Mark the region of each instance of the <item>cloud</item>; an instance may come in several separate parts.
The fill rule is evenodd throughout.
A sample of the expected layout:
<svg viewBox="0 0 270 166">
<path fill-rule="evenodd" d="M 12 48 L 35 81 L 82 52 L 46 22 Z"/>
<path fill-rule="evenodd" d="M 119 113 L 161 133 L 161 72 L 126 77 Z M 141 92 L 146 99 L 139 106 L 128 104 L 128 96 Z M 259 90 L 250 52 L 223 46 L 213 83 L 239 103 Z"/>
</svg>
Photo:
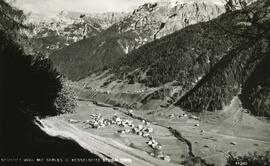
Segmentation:
<svg viewBox="0 0 270 166">
<path fill-rule="evenodd" d="M 48 15 L 52 14 L 57 13 L 62 10 L 66 10 L 84 13 L 98 13 L 111 11 L 120 12 L 127 12 L 131 11 L 135 8 L 144 3 L 149 2 L 154 2 L 158 0 L 17 0 L 12 4 L 15 6 L 27 12 L 31 12 L 35 14 L 42 15 Z"/>
</svg>

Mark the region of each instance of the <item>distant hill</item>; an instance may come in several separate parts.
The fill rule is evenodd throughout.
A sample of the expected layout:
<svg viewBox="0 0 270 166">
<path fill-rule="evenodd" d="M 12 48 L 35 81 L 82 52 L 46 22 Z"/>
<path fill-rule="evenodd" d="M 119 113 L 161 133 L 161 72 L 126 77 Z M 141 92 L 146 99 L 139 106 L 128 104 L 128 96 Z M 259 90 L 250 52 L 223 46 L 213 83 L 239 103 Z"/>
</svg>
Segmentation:
<svg viewBox="0 0 270 166">
<path fill-rule="evenodd" d="M 132 13 L 128 15 L 121 21 L 95 36 L 80 41 L 53 53 L 50 57 L 59 69 L 62 72 L 69 78 L 73 80 L 77 80 L 86 76 L 92 72 L 101 69 L 105 66 L 124 56 L 133 50 L 143 45 L 179 30 L 187 26 L 201 22 L 206 22 L 216 17 L 225 12 L 225 6 L 221 3 L 217 3 L 217 1 L 203 0 L 205 1 L 198 1 L 192 2 L 188 1 L 170 2 L 167 1 L 154 3 L 148 3 L 141 6 Z"/>
</svg>

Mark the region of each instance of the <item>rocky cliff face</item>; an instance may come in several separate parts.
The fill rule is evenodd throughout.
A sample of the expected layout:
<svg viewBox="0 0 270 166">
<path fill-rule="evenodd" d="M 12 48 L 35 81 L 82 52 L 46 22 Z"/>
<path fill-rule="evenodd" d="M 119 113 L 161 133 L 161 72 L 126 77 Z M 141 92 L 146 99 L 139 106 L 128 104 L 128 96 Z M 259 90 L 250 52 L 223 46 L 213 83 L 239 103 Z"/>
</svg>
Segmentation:
<svg viewBox="0 0 270 166">
<path fill-rule="evenodd" d="M 146 4 L 142 6 L 133 12 L 133 14 L 130 18 L 135 24 L 130 25 L 138 34 L 143 33 L 148 30 L 149 34 L 149 40 L 151 41 L 162 37 L 172 33 L 185 27 L 189 25 L 195 24 L 199 22 L 203 22 L 208 21 L 218 16 L 224 12 L 224 7 L 220 4 L 206 1 L 190 2 L 181 2 L 177 1 L 173 2 L 169 2 L 163 1 L 165 2 L 161 2 L 152 4 Z"/>
<path fill-rule="evenodd" d="M 225 12 L 225 8 L 224 4 L 216 1 L 204 0 L 206 1 L 163 1 L 155 3 L 148 3 L 141 6 L 132 13 L 127 16 L 121 21 L 115 24 L 103 32 L 93 37 L 86 39 L 55 52 L 51 57 L 54 62 L 63 73 L 71 79 L 75 80 L 84 77 L 93 71 L 100 69 L 113 62 L 117 59 L 124 56 L 133 50 L 143 45 L 179 30 L 187 26 L 200 22 L 208 21 L 216 17 Z"/>
<path fill-rule="evenodd" d="M 33 34 L 30 35 L 30 37 L 33 41 L 35 43 L 34 47 L 38 50 L 46 54 L 48 54 L 55 50 L 60 49 L 71 44 L 80 40 L 94 36 L 103 31 L 110 26 L 119 21 L 125 16 L 125 13 L 114 13 L 94 14 L 96 15 L 90 14 L 83 14 L 72 12 L 62 11 L 56 15 L 52 17 L 39 20 L 39 18 L 29 18 L 28 23 L 32 26 L 33 30 Z"/>
</svg>

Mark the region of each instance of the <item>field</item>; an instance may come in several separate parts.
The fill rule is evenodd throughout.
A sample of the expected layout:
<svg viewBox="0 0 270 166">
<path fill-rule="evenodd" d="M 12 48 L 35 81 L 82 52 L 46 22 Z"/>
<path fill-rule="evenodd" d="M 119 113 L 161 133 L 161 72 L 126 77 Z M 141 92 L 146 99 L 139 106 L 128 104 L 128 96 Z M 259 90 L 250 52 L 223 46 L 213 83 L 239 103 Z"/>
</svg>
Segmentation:
<svg viewBox="0 0 270 166">
<path fill-rule="evenodd" d="M 41 121 L 50 128 L 44 128 L 44 131 L 50 134 L 56 133 L 65 137 L 70 137 L 76 140 L 85 148 L 102 156 L 109 156 L 114 159 L 117 158 L 129 158 L 132 162 L 122 161 L 123 164 L 130 165 L 158 165 L 181 164 L 196 157 L 203 163 L 219 165 L 225 165 L 230 152 L 236 152 L 237 155 L 243 155 L 249 152 L 257 152 L 262 153 L 270 150 L 270 124 L 259 120 L 240 109 L 238 98 L 234 98 L 231 105 L 218 113 L 203 113 L 195 116 L 184 112 L 178 108 L 171 107 L 165 110 L 133 110 L 131 114 L 128 109 L 119 108 L 100 103 L 97 105 L 89 101 L 78 101 L 78 106 L 75 113 L 62 115 L 57 117 L 48 118 Z M 97 128 L 93 128 L 86 122 L 94 115 L 98 115 L 105 119 L 113 119 L 113 117 L 119 117 L 122 121 L 131 120 L 135 127 L 124 126 L 113 124 Z M 153 128 L 153 132 L 148 137 L 144 137 L 137 133 L 132 132 L 132 128 L 136 128 L 136 126 L 142 126 L 142 128 Z M 147 144 L 150 139 L 156 140 L 161 147 L 158 151 Z M 169 157 L 170 161 L 166 161 L 165 156 Z M 120 132 L 126 130 L 131 132 Z"/>
</svg>

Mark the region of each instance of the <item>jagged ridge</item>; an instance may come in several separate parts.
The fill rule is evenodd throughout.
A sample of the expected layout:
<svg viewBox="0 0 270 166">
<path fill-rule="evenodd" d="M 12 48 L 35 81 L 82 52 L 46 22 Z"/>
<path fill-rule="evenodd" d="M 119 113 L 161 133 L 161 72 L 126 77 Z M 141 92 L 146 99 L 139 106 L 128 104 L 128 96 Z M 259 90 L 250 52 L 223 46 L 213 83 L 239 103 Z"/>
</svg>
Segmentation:
<svg viewBox="0 0 270 166">
<path fill-rule="evenodd" d="M 56 15 L 57 16 L 42 19 L 31 16 L 27 21 L 33 28 L 33 32 L 29 35 L 34 44 L 35 49 L 45 54 L 50 54 L 51 52 L 62 48 L 80 40 L 94 36 L 108 28 L 108 27 L 121 20 L 126 14 L 124 13 L 112 13 L 114 12 L 109 13 L 95 14 L 96 15 L 90 14 L 83 14 L 74 12 L 62 11 Z"/>
</svg>

